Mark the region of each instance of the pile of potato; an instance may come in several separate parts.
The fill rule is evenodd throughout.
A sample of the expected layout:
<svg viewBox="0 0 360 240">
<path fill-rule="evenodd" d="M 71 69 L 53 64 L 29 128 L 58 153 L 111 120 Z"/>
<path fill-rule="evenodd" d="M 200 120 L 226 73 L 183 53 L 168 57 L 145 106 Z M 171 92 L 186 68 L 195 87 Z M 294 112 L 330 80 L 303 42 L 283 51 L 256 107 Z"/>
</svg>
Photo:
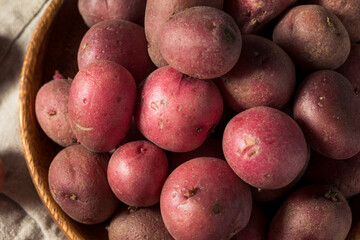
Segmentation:
<svg viewBox="0 0 360 240">
<path fill-rule="evenodd" d="M 78 52 L 78 72 L 73 79 L 65 79 L 59 72 L 38 91 L 35 104 L 36 116 L 44 132 L 55 142 L 64 147 L 52 161 L 49 171 L 49 183 L 51 194 L 65 213 L 80 223 L 93 224 L 108 221 L 109 239 L 156 239 L 233 240 L 288 239 L 337 240 L 346 239 L 352 224 L 351 200 L 360 195 L 360 23 L 360 1 L 314 0 L 147 0 L 115 1 L 79 0 L 78 5 L 80 13 L 89 29 L 82 39 Z"/>
</svg>

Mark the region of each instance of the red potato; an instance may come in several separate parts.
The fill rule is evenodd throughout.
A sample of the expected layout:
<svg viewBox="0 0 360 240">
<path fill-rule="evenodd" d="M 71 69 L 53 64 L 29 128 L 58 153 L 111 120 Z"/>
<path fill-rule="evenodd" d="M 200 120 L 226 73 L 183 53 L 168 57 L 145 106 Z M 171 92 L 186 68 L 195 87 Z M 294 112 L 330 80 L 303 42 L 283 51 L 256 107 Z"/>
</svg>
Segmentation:
<svg viewBox="0 0 360 240">
<path fill-rule="evenodd" d="M 176 152 L 184 152 L 191 151 L 199 147 L 205 140 L 211 131 L 213 131 L 221 117 L 223 109 L 223 103 L 221 95 L 215 84 L 211 81 L 196 79 L 179 72 L 169 66 L 165 66 L 156 70 L 147 78 L 138 95 L 138 100 L 135 115 L 135 119 L 139 130 L 146 138 L 165 150 Z"/>
<path fill-rule="evenodd" d="M 86 32 L 81 41 L 77 57 L 78 66 L 80 70 L 89 64 L 99 60 L 107 60 L 115 62 L 126 68 L 132 75 L 137 83 L 139 83 L 145 79 L 155 68 L 147 52 L 147 43 L 144 28 L 134 23 L 123 20 L 114 19 L 116 20 L 108 20 L 97 23 Z"/>
<path fill-rule="evenodd" d="M 112 215 L 118 207 L 120 203 L 111 190 L 108 183 L 106 175 L 107 167 L 109 158 L 108 154 L 93 153 L 89 151 L 81 145 L 72 145 L 62 150 L 58 153 L 50 164 L 48 176 L 48 181 L 51 194 L 54 199 L 63 211 L 74 220 L 86 224 L 96 224 L 104 221 Z"/>
<path fill-rule="evenodd" d="M 129 211 L 127 208 L 123 207 L 118 210 L 111 219 L 110 224 L 107 228 L 109 240 L 145 240 L 143 239 L 152 240 L 171 240 L 173 239 L 167 230 L 163 222 L 160 211 L 159 205 L 156 205 L 152 207 L 142 208 L 138 208 L 134 211 Z"/>
<path fill-rule="evenodd" d="M 339 159 L 346 159 L 352 157 L 360 151 L 360 99 L 354 92 L 350 81 L 340 74 L 334 71 L 328 70 L 321 70 L 308 75 L 303 81 L 296 94 L 293 107 L 295 119 L 301 127 L 311 148 L 320 153 L 330 158 Z"/>
<path fill-rule="evenodd" d="M 68 107 L 70 123 L 72 129 L 76 137 L 82 145 L 94 152 L 106 152 L 112 150 L 123 141 L 130 127 L 131 121 L 135 107 L 137 91 L 135 81 L 129 72 L 123 67 L 115 62 L 107 61 L 99 61 L 88 65 L 77 73 L 70 88 Z"/>
<path fill-rule="evenodd" d="M 294 90 L 296 81 L 295 68 L 292 61 L 285 51 L 280 48 L 277 44 L 263 37 L 256 35 L 244 35 L 242 38 L 242 49 L 239 60 L 231 71 L 218 79 L 217 84 L 222 93 L 225 103 L 231 107 L 236 113 L 246 109 L 257 106 L 267 106 L 277 108 L 282 108 L 289 102 Z"/>
<path fill-rule="evenodd" d="M 248 185 L 238 178 L 225 161 L 215 158 L 200 157 L 187 161 L 174 170 L 169 176 L 164 185 L 161 195 L 160 204 L 161 214 L 166 227 L 170 233 L 175 239 L 200 240 L 221 240 L 230 238 L 245 227 L 249 221 L 251 213 L 252 203 L 251 193 Z"/>
<path fill-rule="evenodd" d="M 128 205 L 138 207 L 144 207 L 151 206 L 159 202 L 161 189 L 169 173 L 168 162 L 165 152 L 150 142 L 146 141 L 133 141 L 120 146 L 112 155 L 110 159 L 107 174 L 109 184 L 113 192 L 120 200 Z"/>
<path fill-rule="evenodd" d="M 129 21 L 137 24 L 143 26 L 144 20 L 145 10 L 146 4 L 146 0 L 78 0 L 78 8 L 81 15 L 87 26 L 90 27 L 97 23 L 105 20 L 116 19 L 120 19 Z"/>
<path fill-rule="evenodd" d="M 266 240 L 267 226 L 267 222 L 266 217 L 264 212 L 259 205 L 253 203 L 252 208 L 251 216 L 249 222 L 245 228 L 238 233 L 233 237 L 232 236 L 231 240 Z"/>
<path fill-rule="evenodd" d="M 358 65 L 360 61 L 360 45 L 359 43 L 357 44 L 352 44 L 349 56 L 348 57 L 344 64 L 340 66 L 341 67 L 335 70 L 343 75 L 353 84 L 355 93 L 358 95 L 360 94 L 360 69 Z"/>
<path fill-rule="evenodd" d="M 275 189 L 284 187 L 292 182 L 299 174 L 306 164 L 308 152 L 305 138 L 300 128 L 294 120 L 286 114 L 276 109 L 268 107 L 253 107 L 238 114 L 230 120 L 225 129 L 222 144 L 225 157 L 230 166 L 239 177 L 252 186 L 261 189 Z"/>
<path fill-rule="evenodd" d="M 35 102 L 35 112 L 37 120 L 41 128 L 49 138 L 61 146 L 65 147 L 73 144 L 77 142 L 75 135 L 74 135 L 70 126 L 68 112 L 68 104 L 69 92 L 71 84 L 70 80 L 63 79 L 58 77 L 56 74 L 54 79 L 42 85 L 36 95 Z"/>
<path fill-rule="evenodd" d="M 270 1 L 262 0 L 225 0 L 224 6 L 224 10 L 232 16 L 239 27 L 242 34 L 254 34 L 258 33 L 272 20 L 281 14 L 287 8 L 296 2 L 298 0 L 274 0 Z"/>
<path fill-rule="evenodd" d="M 277 23 L 274 29 L 272 37 L 273 41 L 285 50 L 294 62 L 295 66 L 303 71 L 312 71 L 326 69 L 332 70 L 341 66 L 345 61 L 349 54 L 351 45 L 349 36 L 345 28 L 336 15 L 320 5 L 298 5 L 285 13 Z"/>
<path fill-rule="evenodd" d="M 350 229 L 352 220 L 351 211 L 348 203 L 342 194 L 335 187 L 324 185 L 309 185 L 299 189 L 290 195 L 281 206 L 270 224 L 268 234 L 268 240 L 310 239 L 325 240 L 344 240 Z"/>
<path fill-rule="evenodd" d="M 239 58 L 242 45 L 241 34 L 236 24 L 230 15 L 216 8 L 204 6 L 199 6 L 190 8 L 173 15 L 168 21 L 163 24 L 159 32 L 158 39 L 159 48 L 162 55 L 168 64 L 175 69 L 194 78 L 207 79 L 211 79 L 219 77 L 230 71 L 235 65 Z"/>
<path fill-rule="evenodd" d="M 147 0 L 146 8 L 145 13 L 144 25 L 146 37 L 149 44 L 148 52 L 152 60 L 157 67 L 160 67 L 168 65 L 162 56 L 159 49 L 157 37 L 161 27 L 164 22 L 165 22 L 174 14 L 194 6 L 207 6 L 214 7 L 219 9 L 223 8 L 223 0 L 164 0 Z"/>
</svg>

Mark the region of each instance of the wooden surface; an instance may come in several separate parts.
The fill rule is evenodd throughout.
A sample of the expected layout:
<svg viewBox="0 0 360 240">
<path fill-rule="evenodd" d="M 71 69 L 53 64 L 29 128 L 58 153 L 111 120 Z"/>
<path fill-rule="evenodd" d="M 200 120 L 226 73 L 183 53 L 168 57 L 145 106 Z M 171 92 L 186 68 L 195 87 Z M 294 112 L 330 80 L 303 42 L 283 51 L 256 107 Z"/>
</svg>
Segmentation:
<svg viewBox="0 0 360 240">
<path fill-rule="evenodd" d="M 38 193 L 44 205 L 53 219 L 69 240 L 75 240 L 108 239 L 106 228 L 108 222 L 101 224 L 88 226 L 76 222 L 72 220 L 60 209 L 51 196 L 47 180 L 48 176 L 48 170 L 50 163 L 53 158 L 61 148 L 50 140 L 43 132 L 40 128 L 36 120 L 34 107 L 36 94 L 41 85 L 50 80 L 57 69 L 63 76 L 73 78 L 78 70 L 76 61 L 77 49 L 80 43 L 82 37 L 88 29 L 85 25 L 78 12 L 76 0 L 53 0 L 42 17 L 34 33 L 27 50 L 23 65 L 20 82 L 19 97 L 19 115 L 21 136 L 24 153 L 29 172 Z M 347 240 L 356 240 L 360 239 L 360 222 L 357 218 Z"/>
<path fill-rule="evenodd" d="M 83 36 L 88 28 L 83 22 L 78 12 L 76 0 L 53 0 L 37 26 L 27 50 L 23 64 L 20 81 L 19 98 L 19 117 L 21 137 L 25 157 L 30 175 L 40 198 L 53 219 L 69 240 L 108 239 L 106 230 L 107 222 L 100 224 L 90 226 L 78 223 L 69 218 L 59 207 L 53 199 L 50 193 L 48 183 L 48 169 L 51 161 L 61 148 L 50 140 L 42 131 L 36 120 L 34 107 L 36 94 L 41 85 L 50 80 L 54 74 L 55 70 L 59 70 L 65 77 L 73 78 L 78 70 L 76 61 L 77 49 Z"/>
</svg>

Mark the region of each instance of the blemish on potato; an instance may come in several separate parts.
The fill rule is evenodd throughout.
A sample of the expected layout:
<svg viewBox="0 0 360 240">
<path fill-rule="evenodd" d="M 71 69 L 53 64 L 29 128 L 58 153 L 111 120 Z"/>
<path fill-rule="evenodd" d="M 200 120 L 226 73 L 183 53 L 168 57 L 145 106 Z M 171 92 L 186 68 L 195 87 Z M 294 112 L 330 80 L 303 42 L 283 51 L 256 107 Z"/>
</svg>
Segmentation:
<svg viewBox="0 0 360 240">
<path fill-rule="evenodd" d="M 339 202 L 340 200 L 338 194 L 339 193 L 331 190 L 330 190 L 324 194 L 324 197 L 327 199 L 331 200 L 333 202 Z"/>
<path fill-rule="evenodd" d="M 90 43 L 85 43 L 84 45 L 83 43 L 82 50 L 84 51 L 87 47 L 89 44 Z"/>
<path fill-rule="evenodd" d="M 87 104 L 87 99 L 85 97 L 83 100 L 84 105 L 85 104 Z"/>
<path fill-rule="evenodd" d="M 223 33 L 224 31 L 225 40 L 230 42 L 234 42 L 236 38 L 235 37 L 234 33 L 229 29 L 228 28 L 224 28 Z"/>
<path fill-rule="evenodd" d="M 70 199 L 75 201 L 76 200 L 79 198 L 74 194 L 71 194 Z"/>
<path fill-rule="evenodd" d="M 158 125 L 161 131 L 163 128 L 163 122 L 160 120 L 158 123 Z"/>
<path fill-rule="evenodd" d="M 165 105 L 166 104 L 166 100 L 164 99 L 163 98 L 160 102 L 161 105 Z"/>
<path fill-rule="evenodd" d="M 189 198 L 193 196 L 197 193 L 198 189 L 198 187 L 194 187 L 192 186 L 191 188 L 186 191 L 188 192 L 184 194 L 184 198 L 188 199 Z"/>
<path fill-rule="evenodd" d="M 155 110 L 158 110 L 159 109 L 157 104 L 155 102 L 151 102 L 150 107 Z"/>
<path fill-rule="evenodd" d="M 196 129 L 196 132 L 199 133 L 202 131 L 202 128 L 200 127 Z"/>
<path fill-rule="evenodd" d="M 252 20 L 251 18 L 250 24 L 253 26 L 255 26 L 259 24 L 259 20 L 255 18 L 253 18 Z"/>
<path fill-rule="evenodd" d="M 212 207 L 212 212 L 217 215 L 218 214 L 222 211 L 221 210 L 222 206 L 218 203 L 220 202 L 216 202 Z"/>
<path fill-rule="evenodd" d="M 178 112 L 181 111 L 182 107 L 183 106 L 179 105 L 178 104 L 177 109 Z"/>
<path fill-rule="evenodd" d="M 56 115 L 56 111 L 54 110 L 52 110 L 48 112 L 49 117 L 50 116 L 52 116 Z"/>
</svg>

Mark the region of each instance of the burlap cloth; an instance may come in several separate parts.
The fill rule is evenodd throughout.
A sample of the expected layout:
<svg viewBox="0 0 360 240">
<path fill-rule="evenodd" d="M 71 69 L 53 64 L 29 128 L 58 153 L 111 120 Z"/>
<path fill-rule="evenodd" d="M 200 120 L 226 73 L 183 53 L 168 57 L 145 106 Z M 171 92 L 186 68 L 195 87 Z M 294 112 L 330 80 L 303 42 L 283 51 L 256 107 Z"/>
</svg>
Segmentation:
<svg viewBox="0 0 360 240">
<path fill-rule="evenodd" d="M 6 182 L 3 190 L 0 196 L 0 240 L 34 239 L 38 240 L 49 239 L 66 239 L 51 218 L 42 204 L 37 194 L 30 177 L 24 158 L 19 128 L 18 105 L 19 83 L 21 69 L 27 46 L 38 22 L 41 16 L 50 2 L 49 0 L 0 0 L 0 115 L 0 157 L 3 161 L 6 173 Z"/>
</svg>

